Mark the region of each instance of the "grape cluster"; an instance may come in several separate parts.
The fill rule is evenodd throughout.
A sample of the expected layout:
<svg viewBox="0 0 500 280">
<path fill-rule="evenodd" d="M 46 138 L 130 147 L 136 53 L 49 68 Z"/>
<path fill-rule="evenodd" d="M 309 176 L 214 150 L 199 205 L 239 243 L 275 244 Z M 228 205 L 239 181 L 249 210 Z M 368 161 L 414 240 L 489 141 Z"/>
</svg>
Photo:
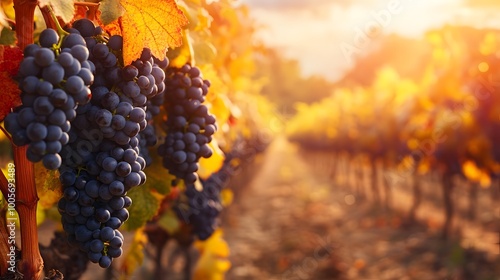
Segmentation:
<svg viewBox="0 0 500 280">
<path fill-rule="evenodd" d="M 71 243 L 77 245 L 82 251 L 86 252 L 90 261 L 97 263 L 102 267 L 109 267 L 113 258 L 119 257 L 122 253 L 123 236 L 118 229 L 123 222 L 127 220 L 129 214 L 126 208 L 130 206 L 132 202 L 130 198 L 125 195 L 124 187 L 124 183 L 118 180 L 113 181 L 111 184 L 103 184 L 99 178 L 92 175 L 84 170 L 77 174 L 68 169 L 61 174 L 60 178 L 64 188 L 64 193 L 58 204 L 59 213 L 61 212 L 63 228 L 68 235 L 68 238 Z M 103 164 L 109 169 L 109 163 Z"/>
<path fill-rule="evenodd" d="M 102 30 L 87 19 L 74 21 L 72 32 L 77 32 L 83 36 L 89 50 L 89 59 L 95 66 L 95 80 L 91 87 L 92 97 L 91 102 L 77 108 L 72 128 L 69 133 L 69 142 L 62 154 L 64 159 L 63 164 L 60 169 L 61 175 L 60 179 L 64 188 L 64 195 L 59 202 L 58 207 L 62 217 L 63 226 L 71 242 L 75 244 L 87 254 L 90 261 L 97 263 L 102 267 L 109 267 L 113 258 L 119 257 L 122 253 L 123 236 L 118 229 L 130 217 L 127 208 L 133 203 L 126 193 L 132 188 L 143 184 L 147 178 L 143 171 L 146 166 L 146 161 L 141 155 L 141 137 L 139 133 L 148 127 L 147 106 L 148 102 L 163 93 L 165 86 L 163 82 L 165 75 L 155 62 L 149 50 L 145 49 L 140 59 L 125 67 L 120 67 L 117 57 L 122 47 L 122 37 L 113 35 L 108 40 L 103 40 Z"/>
<path fill-rule="evenodd" d="M 20 65 L 19 74 L 19 86 L 22 91 L 21 98 L 23 104 L 5 118 L 6 129 L 11 133 L 14 144 L 20 146 L 29 144 L 27 151 L 27 158 L 33 162 L 42 161 L 44 166 L 48 169 L 54 170 L 61 166 L 62 159 L 59 154 L 64 146 L 68 143 L 69 139 L 68 133 L 71 127 L 70 123 L 76 116 L 77 105 L 86 104 L 90 99 L 91 93 L 89 86 L 93 83 L 94 77 L 93 73 L 94 67 L 92 62 L 88 61 L 89 53 L 84 38 L 77 34 L 71 34 L 63 38 L 61 43 L 58 33 L 52 29 L 45 29 L 40 35 L 39 44 L 28 45 L 24 50 L 24 57 Z"/>
<path fill-rule="evenodd" d="M 173 175 L 184 180 L 188 184 L 193 184 L 197 179 L 198 162 L 201 157 L 207 158 L 212 155 L 212 151 L 209 145 L 216 130 L 216 120 L 214 115 L 209 114 L 208 109 L 203 103 L 210 84 L 208 80 L 204 80 L 199 69 L 186 64 L 180 69 L 167 68 L 167 76 L 165 82 L 166 88 L 165 101 L 167 116 L 167 120 L 164 127 L 167 133 L 164 143 L 159 146 L 158 151 L 159 155 L 163 157 L 163 165 Z"/>
<path fill-rule="evenodd" d="M 226 160 L 223 166 L 218 172 L 214 173 L 206 180 L 201 180 L 202 185 L 203 187 L 201 191 L 198 191 L 193 184 L 188 184 L 184 193 L 187 202 L 180 200 L 175 204 L 173 208 L 179 219 L 183 220 L 192 226 L 192 233 L 197 236 L 200 240 L 206 240 L 211 236 L 217 226 L 217 218 L 223 207 L 222 206 L 220 200 L 220 192 L 227 184 L 232 175 L 235 171 L 235 167 Z"/>
</svg>

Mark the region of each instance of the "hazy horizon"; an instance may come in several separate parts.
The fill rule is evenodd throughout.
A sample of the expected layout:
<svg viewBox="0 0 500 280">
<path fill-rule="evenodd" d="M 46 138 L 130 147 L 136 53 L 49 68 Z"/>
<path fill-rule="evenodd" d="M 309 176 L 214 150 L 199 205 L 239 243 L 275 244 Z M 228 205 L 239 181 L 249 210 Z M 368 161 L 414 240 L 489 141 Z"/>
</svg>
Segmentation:
<svg viewBox="0 0 500 280">
<path fill-rule="evenodd" d="M 372 46 L 370 42 L 378 37 L 393 33 L 403 36 L 417 38 L 427 30 L 449 24 L 479 27 L 500 27 L 500 19 L 489 15 L 493 15 L 500 10 L 500 4 L 492 0 L 473 1 L 469 0 L 447 0 L 439 1 L 425 0 L 417 2 L 410 0 L 363 0 L 359 1 L 341 0 L 335 1 L 329 0 L 293 1 L 279 0 L 270 1 L 260 0 L 240 0 L 250 7 L 250 11 L 258 26 L 258 40 L 265 42 L 269 46 L 282 49 L 286 57 L 298 60 L 305 76 L 314 75 L 322 75 L 333 81 L 341 77 L 350 66 L 356 57 L 352 54 L 369 52 Z M 366 35 L 367 26 L 376 26 L 380 31 L 364 42 L 360 42 L 363 38 L 362 31 Z"/>
</svg>

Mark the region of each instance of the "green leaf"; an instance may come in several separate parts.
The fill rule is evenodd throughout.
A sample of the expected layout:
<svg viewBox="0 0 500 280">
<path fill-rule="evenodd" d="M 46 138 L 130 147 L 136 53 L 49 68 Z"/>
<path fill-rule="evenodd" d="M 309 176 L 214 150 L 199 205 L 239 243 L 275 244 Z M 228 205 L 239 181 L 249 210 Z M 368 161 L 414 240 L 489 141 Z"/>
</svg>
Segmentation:
<svg viewBox="0 0 500 280">
<path fill-rule="evenodd" d="M 132 199 L 132 205 L 128 209 L 130 217 L 124 225 L 127 230 L 135 230 L 141 227 L 154 216 L 157 212 L 160 206 L 160 199 L 152 194 L 152 189 L 146 186 L 139 186 L 129 191 L 127 195 Z"/>
<path fill-rule="evenodd" d="M 3 28 L 2 30 L 1 28 L 0 39 L 0 44 L 3 45 L 15 45 L 16 39 L 16 35 L 15 31 L 14 31 L 9 28 Z"/>
<path fill-rule="evenodd" d="M 169 210 L 162 214 L 162 215 L 158 221 L 157 224 L 171 235 L 175 233 L 179 228 L 180 224 L 178 219 L 174 212 L 171 210 Z"/>
<path fill-rule="evenodd" d="M 75 12 L 74 1 L 62 0 L 40 0 L 39 3 L 40 3 L 40 7 L 43 7 L 50 4 L 54 11 L 55 15 L 59 17 L 66 23 L 70 22 L 73 18 Z"/>
<path fill-rule="evenodd" d="M 121 16 L 124 14 L 125 10 L 122 5 L 121 5 L 119 0 L 105 0 L 101 2 L 100 1 L 99 11 L 101 12 L 100 17 L 100 19 L 104 25 L 107 25 L 116 20 Z"/>
<path fill-rule="evenodd" d="M 153 151 L 149 151 L 153 161 L 153 163 L 145 169 L 145 171 L 147 178 L 146 182 L 143 186 L 156 190 L 159 194 L 166 195 L 170 193 L 171 182 L 176 178 L 168 173 L 169 172 L 164 168 L 162 164 L 162 160 L 158 154 Z"/>
</svg>

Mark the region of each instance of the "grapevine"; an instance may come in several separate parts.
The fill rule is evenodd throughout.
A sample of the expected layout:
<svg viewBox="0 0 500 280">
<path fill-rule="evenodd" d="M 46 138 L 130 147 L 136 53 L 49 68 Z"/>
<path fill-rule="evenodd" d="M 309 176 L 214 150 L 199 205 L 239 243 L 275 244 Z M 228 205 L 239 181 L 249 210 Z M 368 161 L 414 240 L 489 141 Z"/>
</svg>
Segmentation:
<svg viewBox="0 0 500 280">
<path fill-rule="evenodd" d="M 43 17 L 33 17 L 37 2 L 15 0 L 14 4 L 15 18 L 7 20 L 16 28 L 19 59 L 13 62 L 16 66 L 8 71 L 8 97 L 14 100 L 5 106 L 8 112 L 0 117 L 3 122 L 2 131 L 12 146 L 18 187 L 16 205 L 20 220 L 22 247 L 16 246 L 18 264 L 6 274 L 1 269 L 1 277 L 19 277 L 22 273 L 26 279 L 41 279 L 44 272 L 47 279 L 80 278 L 88 261 L 109 269 L 116 258 L 124 258 L 123 264 L 136 257 L 144 245 L 134 243 L 150 233 L 145 229 L 147 223 L 157 226 L 166 213 L 172 213 L 181 226 L 164 235 L 188 246 L 196 239 L 208 242 L 218 228 L 218 216 L 225 203 L 221 196 L 235 168 L 224 155 L 246 128 L 236 125 L 237 107 L 221 84 L 232 85 L 234 80 L 222 72 L 229 68 L 214 62 L 197 60 L 198 52 L 190 36 L 205 36 L 209 26 L 196 27 L 194 22 L 188 25 L 187 14 L 201 12 L 203 16 L 222 14 L 218 4 L 198 3 L 200 9 L 186 10 L 185 2 L 164 1 L 136 9 L 136 5 L 125 0 L 120 1 L 127 12 L 120 14 L 103 3 L 77 2 L 71 11 L 51 1 L 39 5 Z M 54 219 L 62 225 L 62 233 L 57 231 L 49 247 L 42 246 L 40 256 L 36 226 L 45 219 Z M 77 266 L 71 269 L 55 251 L 57 246 L 64 249 L 68 257 L 79 260 Z M 211 47 L 222 35 L 198 39 Z M 4 198 L 8 196 L 6 178 L 2 172 L 0 184 Z M 138 264 L 115 268 L 129 276 Z M 140 249 L 126 252 L 123 245 L 129 242 Z M 135 231 L 133 241 L 127 240 L 124 230 Z M 244 34 L 251 34 L 251 27 L 241 26 Z M 245 14 L 238 9 L 234 21 Z M 36 212 L 44 214 L 37 222 Z M 252 54 L 241 49 L 236 52 Z M 233 7 L 228 1 L 224 6 Z"/>
</svg>

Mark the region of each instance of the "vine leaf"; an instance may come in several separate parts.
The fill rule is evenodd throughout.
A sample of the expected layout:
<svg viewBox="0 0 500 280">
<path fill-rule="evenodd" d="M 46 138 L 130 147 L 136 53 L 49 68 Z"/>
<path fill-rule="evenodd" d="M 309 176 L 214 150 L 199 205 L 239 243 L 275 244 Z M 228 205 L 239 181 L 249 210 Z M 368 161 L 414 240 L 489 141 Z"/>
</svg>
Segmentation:
<svg viewBox="0 0 500 280">
<path fill-rule="evenodd" d="M 15 45 L 16 41 L 16 36 L 15 31 L 14 31 L 10 28 L 3 28 L 0 32 L 0 44 L 3 45 Z"/>
<path fill-rule="evenodd" d="M 219 229 L 214 232 L 210 238 L 205 241 L 196 241 L 194 247 L 198 249 L 201 255 L 199 260 L 196 265 L 194 273 L 194 279 L 209 279 L 213 280 L 218 279 L 224 279 L 224 276 L 231 266 L 231 262 L 227 259 L 230 253 L 228 244 L 223 238 L 223 233 L 221 229 Z"/>
<path fill-rule="evenodd" d="M 161 216 L 158 220 L 158 222 L 157 222 L 159 226 L 170 234 L 172 235 L 179 229 L 180 225 L 179 221 L 175 213 L 170 209 L 161 215 Z"/>
<path fill-rule="evenodd" d="M 19 64 L 22 59 L 22 51 L 18 48 L 3 46 L 0 45 L 0 83 L 2 86 L 2 92 L 0 100 L 0 121 L 2 121 L 5 117 L 11 110 L 11 108 L 21 105 L 20 92 L 18 86 L 12 78 L 17 73 Z"/>
<path fill-rule="evenodd" d="M 175 177 L 169 174 L 166 174 L 165 169 L 162 164 L 157 164 L 153 164 L 145 169 L 147 179 L 145 183 L 142 187 L 150 188 L 150 189 L 155 191 L 162 195 L 167 195 L 171 191 L 170 187 L 171 181 L 175 179 Z M 153 163 L 159 162 L 160 163 L 163 161 L 158 154 L 152 151 L 150 151 Z"/>
<path fill-rule="evenodd" d="M 144 258 L 144 247 L 147 242 L 147 237 L 142 228 L 141 228 L 136 231 L 135 232 L 133 241 L 130 245 L 128 250 L 124 256 L 124 260 L 121 267 L 120 266 L 120 270 L 124 275 L 125 277 L 129 276 L 141 266 L 143 262 Z"/>
<path fill-rule="evenodd" d="M 155 215 L 160 207 L 160 198 L 157 192 L 153 191 L 150 187 L 146 186 L 140 186 L 129 191 L 127 195 L 132 199 L 133 203 L 128 209 L 130 217 L 124 225 L 127 230 L 135 230 L 141 227 Z"/>
<path fill-rule="evenodd" d="M 21 49 L 17 47 L 13 47 L 0 45 L 0 72 L 7 72 L 12 78 L 18 73 L 20 63 L 23 58 L 23 53 Z"/>
<path fill-rule="evenodd" d="M 181 68 L 184 64 L 189 63 L 194 66 L 195 64 L 192 58 L 192 52 L 193 54 L 192 45 L 190 42 L 189 34 L 188 30 L 183 30 L 181 34 L 182 34 L 182 45 L 179 47 L 170 49 L 167 53 L 167 57 L 169 58 L 169 66 L 176 68 Z"/>
<path fill-rule="evenodd" d="M 62 195 L 61 184 L 59 178 L 59 172 L 56 170 L 47 170 L 41 162 L 34 164 L 35 170 L 35 179 L 37 190 L 38 197 L 40 198 L 39 203 L 40 208 L 44 209 L 48 209 L 57 203 L 59 199 Z"/>
<path fill-rule="evenodd" d="M 224 162 L 225 156 L 223 152 L 219 147 L 215 138 L 209 145 L 213 152 L 212 156 L 209 158 L 200 158 L 199 163 L 199 167 L 198 174 L 200 178 L 204 179 L 208 179 L 211 175 L 219 170 L 222 166 Z"/>
<path fill-rule="evenodd" d="M 0 10 L 0 32 L 1 30 L 2 32 L 3 28 L 9 28 L 9 24 L 8 24 L 7 20 L 9 16 L 9 12 L 12 16 L 14 15 L 13 2 L 3 1 L 1 1 L 0 4 L 1 9 Z"/>
<path fill-rule="evenodd" d="M 166 49 L 180 46 L 182 43 L 182 27 L 189 23 L 183 12 L 178 7 L 175 0 L 160 0 L 156 1 L 140 0 L 121 0 L 120 2 L 125 12 L 119 19 L 110 25 L 118 25 L 124 40 L 123 53 L 124 64 L 128 65 L 133 61 L 139 58 L 144 47 L 150 48 L 153 55 L 161 60 L 165 58 Z"/>
<path fill-rule="evenodd" d="M 66 23 L 70 22 L 73 18 L 75 11 L 74 1 L 60 0 L 40 0 L 40 7 L 43 7 L 50 4 L 56 16 L 60 17 L 65 23 Z"/>
<path fill-rule="evenodd" d="M 103 0 L 99 6 L 99 9 L 100 13 L 99 18 L 104 25 L 107 25 L 118 19 L 119 17 L 123 15 L 125 11 L 123 7 L 120 3 L 120 0 Z"/>
</svg>

